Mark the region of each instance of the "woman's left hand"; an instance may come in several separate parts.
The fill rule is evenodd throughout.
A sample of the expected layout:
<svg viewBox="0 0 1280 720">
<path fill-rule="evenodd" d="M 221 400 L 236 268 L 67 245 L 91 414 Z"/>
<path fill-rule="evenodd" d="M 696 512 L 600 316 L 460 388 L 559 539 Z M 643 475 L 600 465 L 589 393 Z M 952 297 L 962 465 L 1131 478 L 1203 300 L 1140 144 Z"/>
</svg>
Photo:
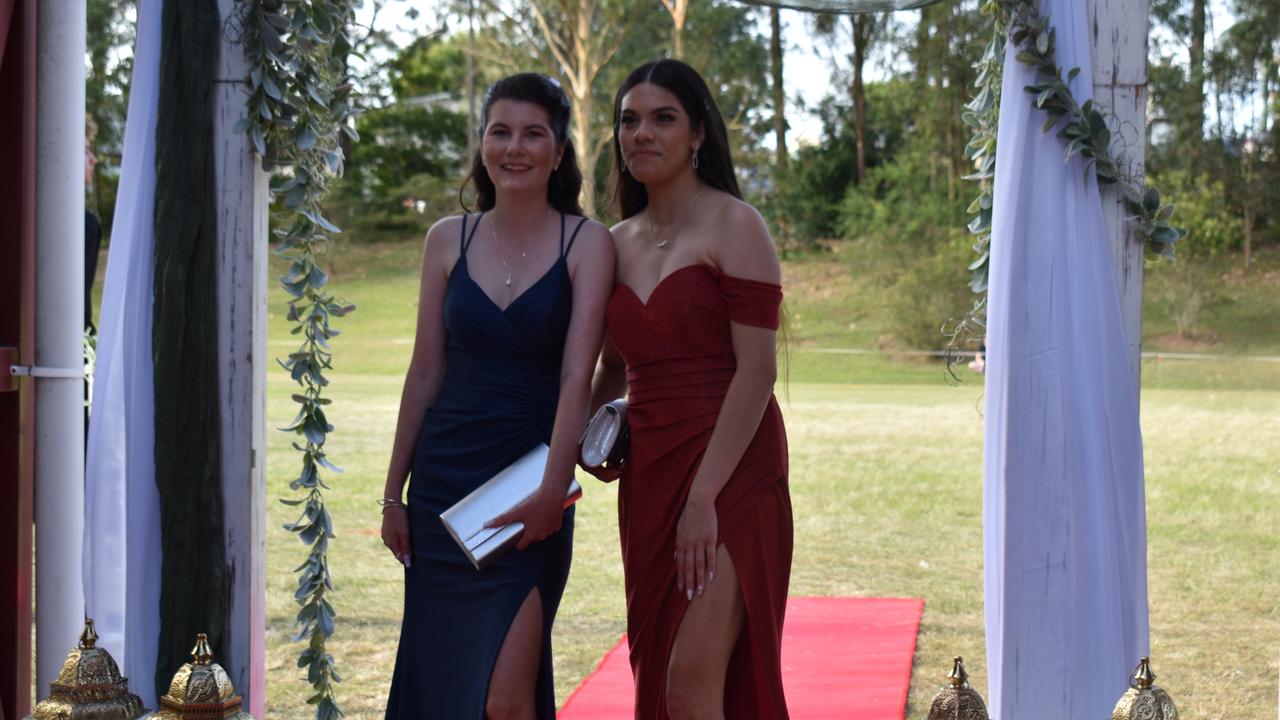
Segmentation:
<svg viewBox="0 0 1280 720">
<path fill-rule="evenodd" d="M 690 601 L 696 596 L 700 596 L 714 579 L 717 550 L 718 523 L 714 501 L 703 501 L 691 495 L 685 505 L 677 525 L 675 554 L 677 587 Z"/>
<path fill-rule="evenodd" d="M 517 543 L 517 550 L 523 550 L 533 543 L 544 539 L 559 530 L 563 522 L 564 504 L 564 492 L 549 491 L 543 484 L 534 495 L 510 511 L 491 520 L 485 527 L 501 527 L 514 522 L 523 523 L 524 529 Z"/>
</svg>

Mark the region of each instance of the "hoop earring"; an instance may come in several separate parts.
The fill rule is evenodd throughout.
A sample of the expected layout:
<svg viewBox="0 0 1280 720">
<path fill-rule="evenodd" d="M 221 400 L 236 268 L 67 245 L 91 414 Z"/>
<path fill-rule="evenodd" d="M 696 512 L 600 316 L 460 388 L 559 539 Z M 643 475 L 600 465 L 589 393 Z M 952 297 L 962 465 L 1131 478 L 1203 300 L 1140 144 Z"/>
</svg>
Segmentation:
<svg viewBox="0 0 1280 720">
<path fill-rule="evenodd" d="M 699 168 L 699 164 L 698 147 L 693 147 L 691 153 L 691 161 L 692 167 L 695 171 Z"/>
</svg>

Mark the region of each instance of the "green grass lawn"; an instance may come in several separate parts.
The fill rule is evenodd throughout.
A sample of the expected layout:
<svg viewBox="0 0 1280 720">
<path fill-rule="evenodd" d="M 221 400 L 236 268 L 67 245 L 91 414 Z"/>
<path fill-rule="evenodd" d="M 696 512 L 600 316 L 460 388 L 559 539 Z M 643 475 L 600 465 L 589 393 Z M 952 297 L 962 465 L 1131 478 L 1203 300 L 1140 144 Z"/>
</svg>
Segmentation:
<svg viewBox="0 0 1280 720">
<path fill-rule="evenodd" d="M 956 654 L 965 655 L 975 686 L 985 692 L 982 598 L 982 385 L 964 372 L 958 386 L 937 362 L 894 362 L 881 353 L 835 354 L 815 350 L 837 348 L 875 351 L 880 331 L 873 313 L 862 312 L 866 292 L 838 259 L 787 263 L 788 304 L 793 316 L 789 382 L 781 397 L 789 433 L 796 541 L 792 594 L 914 596 L 926 599 L 907 717 L 922 717 Z M 1145 361 L 1142 415 L 1147 470 L 1152 647 L 1156 671 L 1186 717 L 1214 717 L 1230 706 L 1232 717 L 1273 718 L 1276 710 L 1276 645 L 1280 632 L 1275 560 L 1280 543 L 1280 363 L 1227 358 L 1209 361 Z M 419 247 L 408 244 L 341 248 L 333 259 L 335 288 L 360 306 L 336 341 L 330 455 L 347 473 L 328 479 L 337 535 L 329 555 L 338 588 L 339 627 L 330 646 L 345 680 L 339 687 L 343 709 L 353 718 L 380 718 L 394 657 L 402 608 L 400 567 L 380 545 L 378 506 L 403 374 L 411 347 Z M 583 476 L 586 495 L 579 505 L 574 564 L 555 630 L 557 693 L 562 701 L 624 631 L 624 611 L 614 489 Z M 268 717 L 310 718 L 293 632 L 293 570 L 305 548 L 279 527 L 292 518 L 289 507 L 269 504 L 268 561 Z M 283 498 L 297 462 L 286 434 L 271 432 L 267 495 Z M 289 379 L 279 370 L 269 372 L 268 415 L 273 428 L 293 417 Z M 1275 314 L 1256 318 L 1237 305 L 1233 321 L 1262 336 L 1231 355 L 1276 346 Z M 280 292 L 272 295 L 271 351 L 282 356 L 291 346 Z M 1264 313 L 1273 306 L 1259 290 L 1252 306 Z"/>
</svg>

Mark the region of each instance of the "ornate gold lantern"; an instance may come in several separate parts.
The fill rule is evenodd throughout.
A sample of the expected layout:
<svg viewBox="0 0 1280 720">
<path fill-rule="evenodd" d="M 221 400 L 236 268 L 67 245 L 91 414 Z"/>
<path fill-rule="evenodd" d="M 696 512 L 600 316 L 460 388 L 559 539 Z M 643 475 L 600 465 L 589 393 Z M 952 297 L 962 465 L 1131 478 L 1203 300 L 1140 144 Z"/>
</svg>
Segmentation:
<svg viewBox="0 0 1280 720">
<path fill-rule="evenodd" d="M 937 694 L 931 704 L 927 720 L 990 720 L 985 704 L 979 693 L 969 686 L 967 673 L 964 667 L 962 657 L 956 656 L 953 663 L 953 668 L 947 677 L 949 684 Z"/>
<path fill-rule="evenodd" d="M 38 704 L 31 716 L 32 720 L 133 720 L 146 712 L 139 697 L 128 692 L 127 679 L 121 676 L 116 662 L 105 649 L 96 647 L 98 638 L 93 620 L 87 619 L 77 647 L 69 652 L 56 680 L 50 683 L 51 696 Z"/>
<path fill-rule="evenodd" d="M 253 720 L 253 715 L 241 710 L 242 698 L 235 693 L 231 680 L 222 667 L 213 661 L 213 656 L 205 633 L 197 636 L 196 644 L 192 651 L 193 661 L 182 666 L 173 677 L 169 690 L 160 700 L 160 709 L 147 716 L 147 720 L 223 719 L 240 720 Z"/>
<path fill-rule="evenodd" d="M 1173 701 L 1165 691 L 1154 685 L 1155 675 L 1150 666 L 1149 657 L 1142 657 L 1130 678 L 1130 689 L 1124 693 L 1114 708 L 1112 720 L 1177 720 L 1179 716 Z"/>
</svg>

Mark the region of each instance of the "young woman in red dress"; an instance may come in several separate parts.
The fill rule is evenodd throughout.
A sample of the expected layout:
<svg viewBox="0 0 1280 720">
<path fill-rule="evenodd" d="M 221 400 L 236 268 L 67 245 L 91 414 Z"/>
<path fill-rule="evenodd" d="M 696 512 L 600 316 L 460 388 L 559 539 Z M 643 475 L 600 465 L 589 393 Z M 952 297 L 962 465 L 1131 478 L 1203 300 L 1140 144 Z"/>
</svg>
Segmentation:
<svg viewBox="0 0 1280 720">
<path fill-rule="evenodd" d="M 662 59 L 634 70 L 616 94 L 614 113 L 615 194 L 624 219 L 613 230 L 617 250 L 616 285 L 607 308 L 607 339 L 593 388 L 593 408 L 626 393 L 632 434 L 629 459 L 620 480 L 619 518 L 626 587 L 630 660 L 636 685 L 636 720 L 699 718 L 788 718 L 781 680 L 780 646 L 792 555 L 792 519 L 787 480 L 787 444 L 781 414 L 773 393 L 776 371 L 776 340 L 781 302 L 780 265 L 767 226 L 758 211 L 741 199 L 730 156 L 724 121 L 703 79 L 688 64 Z"/>
</svg>

